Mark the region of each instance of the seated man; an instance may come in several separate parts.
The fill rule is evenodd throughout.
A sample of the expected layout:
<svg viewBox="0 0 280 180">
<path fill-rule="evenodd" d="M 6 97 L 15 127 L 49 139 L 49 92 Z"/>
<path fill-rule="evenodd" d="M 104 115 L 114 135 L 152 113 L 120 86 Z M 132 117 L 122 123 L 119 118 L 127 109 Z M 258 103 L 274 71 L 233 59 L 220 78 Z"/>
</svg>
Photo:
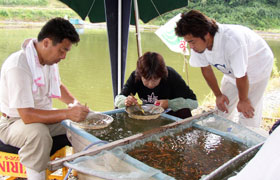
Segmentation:
<svg viewBox="0 0 280 180">
<path fill-rule="evenodd" d="M 137 104 L 137 99 L 133 96 L 137 93 L 143 104 L 155 104 L 160 106 L 166 109 L 170 108 L 172 110 L 167 113 L 180 118 L 186 118 L 191 116 L 191 110 L 197 108 L 198 104 L 196 96 L 190 88 L 186 84 L 180 75 L 172 68 L 166 66 L 163 58 L 160 54 L 153 52 L 147 52 L 137 60 L 137 64 L 136 71 L 133 71 L 130 76 L 120 94 L 116 96 L 115 101 L 115 106 L 120 108 L 121 107 L 129 106 Z"/>
<path fill-rule="evenodd" d="M 1 111 L 2 113 L 0 124 L 0 138 L 3 143 L 19 148 L 19 153 L 20 161 L 26 168 L 28 180 L 46 180 L 45 171 L 49 160 L 53 142 L 52 137 L 65 134 L 65 128 L 59 123 L 66 119 L 78 122 L 85 119 L 89 111 L 87 107 L 80 104 L 60 81 L 60 78 L 57 63 L 66 57 L 67 52 L 70 51 L 72 44 L 78 43 L 80 39 L 74 27 L 68 21 L 61 18 L 53 18 L 44 25 L 36 39 L 28 39 L 23 42 L 22 49 L 9 56 L 3 64 L 1 71 L 0 94 Z M 56 110 L 52 109 L 52 98 L 58 98 L 63 102 L 67 104 L 76 104 L 66 109 L 60 109 Z"/>
</svg>

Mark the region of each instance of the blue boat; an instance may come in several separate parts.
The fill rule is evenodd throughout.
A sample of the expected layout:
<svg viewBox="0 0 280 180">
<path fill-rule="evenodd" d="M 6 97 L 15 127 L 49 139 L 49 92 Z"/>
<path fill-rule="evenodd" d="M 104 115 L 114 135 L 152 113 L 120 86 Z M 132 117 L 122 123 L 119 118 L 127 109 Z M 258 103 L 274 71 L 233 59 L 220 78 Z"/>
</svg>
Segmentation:
<svg viewBox="0 0 280 180">
<path fill-rule="evenodd" d="M 84 21 L 79 19 L 70 18 L 69 20 L 71 24 L 76 25 L 83 25 L 84 23 Z"/>
</svg>

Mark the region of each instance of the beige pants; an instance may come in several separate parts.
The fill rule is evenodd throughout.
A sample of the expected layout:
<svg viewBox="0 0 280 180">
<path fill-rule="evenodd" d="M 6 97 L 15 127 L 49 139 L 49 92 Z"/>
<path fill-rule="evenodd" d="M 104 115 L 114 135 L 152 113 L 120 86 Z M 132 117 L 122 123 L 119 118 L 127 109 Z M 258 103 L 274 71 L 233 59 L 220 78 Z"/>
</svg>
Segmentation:
<svg viewBox="0 0 280 180">
<path fill-rule="evenodd" d="M 230 102 L 227 106 L 229 113 L 224 113 L 220 111 L 219 110 L 219 115 L 220 115 L 226 118 L 234 121 L 237 120 L 237 124 L 238 123 L 244 126 L 255 127 L 260 127 L 262 119 L 263 100 L 263 96 L 268 82 L 269 81 L 269 77 L 262 79 L 261 81 L 254 84 L 250 84 L 249 87 L 248 97 L 251 102 L 252 105 L 255 110 L 253 118 L 245 118 L 242 113 L 238 113 L 236 108 L 237 106 L 238 100 L 239 102 L 238 90 L 235 84 L 231 83 L 230 81 L 225 78 L 222 79 L 221 86 L 221 90 L 223 94 L 227 96 Z M 239 114 L 237 116 L 236 113 L 237 113 Z"/>
<path fill-rule="evenodd" d="M 20 118 L 12 118 L 6 119 L 8 118 L 2 116 L 0 123 L 0 138 L 4 143 L 20 148 L 19 152 L 20 162 L 26 167 L 34 170 L 40 172 L 47 168 L 47 164 L 50 159 L 50 153 L 52 146 L 52 137 L 57 135 L 61 135 L 66 133 L 65 127 L 63 127 L 60 123 L 48 125 L 40 123 L 25 124 Z"/>
</svg>

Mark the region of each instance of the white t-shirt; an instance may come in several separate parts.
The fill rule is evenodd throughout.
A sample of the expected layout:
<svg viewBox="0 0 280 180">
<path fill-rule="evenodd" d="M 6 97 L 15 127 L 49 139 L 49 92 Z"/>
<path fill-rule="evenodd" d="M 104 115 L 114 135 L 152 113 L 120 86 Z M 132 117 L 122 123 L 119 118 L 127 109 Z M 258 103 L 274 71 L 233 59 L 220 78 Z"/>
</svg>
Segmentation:
<svg viewBox="0 0 280 180">
<path fill-rule="evenodd" d="M 214 37 L 213 47 L 211 51 L 207 49 L 202 53 L 198 53 L 192 50 L 191 49 L 190 65 L 194 67 L 205 67 L 211 65 L 215 67 L 219 70 L 224 73 L 224 77 L 229 79 L 233 83 L 235 83 L 235 78 L 243 77 L 247 73 L 249 79 L 249 83 L 256 83 L 270 75 L 273 64 L 273 54 L 270 48 L 265 41 L 258 35 L 253 31 L 246 27 L 238 25 L 232 25 L 218 24 L 219 29 L 218 30 Z"/>
<path fill-rule="evenodd" d="M 19 117 L 18 113 L 17 108 L 32 108 L 49 110 L 52 109 L 52 98 L 48 97 L 49 95 L 49 76 L 50 66 L 46 65 L 43 66 L 43 72 L 45 81 L 45 85 L 39 87 L 37 92 L 32 93 L 32 74 L 28 65 L 24 49 L 14 53 L 9 56 L 2 66 L 1 73 L 0 90 L 1 112 L 5 113 L 11 117 Z"/>
</svg>

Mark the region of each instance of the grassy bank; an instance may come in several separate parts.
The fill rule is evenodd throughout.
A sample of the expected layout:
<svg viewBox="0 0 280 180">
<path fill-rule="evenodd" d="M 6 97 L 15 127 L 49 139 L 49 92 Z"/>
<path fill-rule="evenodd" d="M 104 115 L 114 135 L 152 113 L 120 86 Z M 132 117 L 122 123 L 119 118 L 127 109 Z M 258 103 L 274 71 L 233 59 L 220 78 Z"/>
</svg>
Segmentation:
<svg viewBox="0 0 280 180">
<path fill-rule="evenodd" d="M 165 14 L 160 17 L 156 18 L 148 23 L 150 25 L 161 25 L 166 23 L 169 19 L 182 12 L 192 9 L 196 9 L 201 11 L 210 17 L 215 19 L 221 23 L 228 23 L 245 25 L 252 29 L 280 33 L 280 0 L 257 0 L 253 1 L 243 0 L 188 0 L 188 6 Z M 62 17 L 67 16 L 70 18 L 80 18 L 77 14 L 63 3 L 57 0 L 0 0 L 0 21 L 15 21 L 44 22 L 54 17 Z"/>
<path fill-rule="evenodd" d="M 15 0 L 11 1 L 5 0 L 0 0 L 0 21 L 15 21 L 36 22 L 44 22 L 52 18 L 57 17 L 65 17 L 65 16 L 73 18 L 79 18 L 79 17 L 76 12 L 75 12 L 64 4 L 57 0 Z"/>
<path fill-rule="evenodd" d="M 198 10 L 204 13 L 208 16 L 215 19 L 218 23 L 233 24 L 239 24 L 252 28 L 250 29 L 262 30 L 275 29 L 280 30 L 280 10 L 279 12 L 280 4 L 280 0 L 256 0 L 252 1 L 246 0 L 189 0 L 188 6 L 184 8 L 170 12 L 170 13 L 163 15 L 161 19 L 156 19 L 150 23 L 156 24 L 160 24 L 164 23 L 164 21 L 173 17 L 179 13 L 184 11 L 186 12 L 192 9 Z M 160 20 L 163 19 L 163 21 Z"/>
<path fill-rule="evenodd" d="M 53 9 L 37 7 L 35 9 L 31 7 L 0 7 L 0 20 L 3 21 L 18 21 L 37 22 L 43 22 L 48 20 L 54 17 L 62 17 L 66 16 L 76 18 L 78 18 L 78 15 L 73 11 L 69 9 L 63 8 L 58 9 L 58 8 Z"/>
</svg>

